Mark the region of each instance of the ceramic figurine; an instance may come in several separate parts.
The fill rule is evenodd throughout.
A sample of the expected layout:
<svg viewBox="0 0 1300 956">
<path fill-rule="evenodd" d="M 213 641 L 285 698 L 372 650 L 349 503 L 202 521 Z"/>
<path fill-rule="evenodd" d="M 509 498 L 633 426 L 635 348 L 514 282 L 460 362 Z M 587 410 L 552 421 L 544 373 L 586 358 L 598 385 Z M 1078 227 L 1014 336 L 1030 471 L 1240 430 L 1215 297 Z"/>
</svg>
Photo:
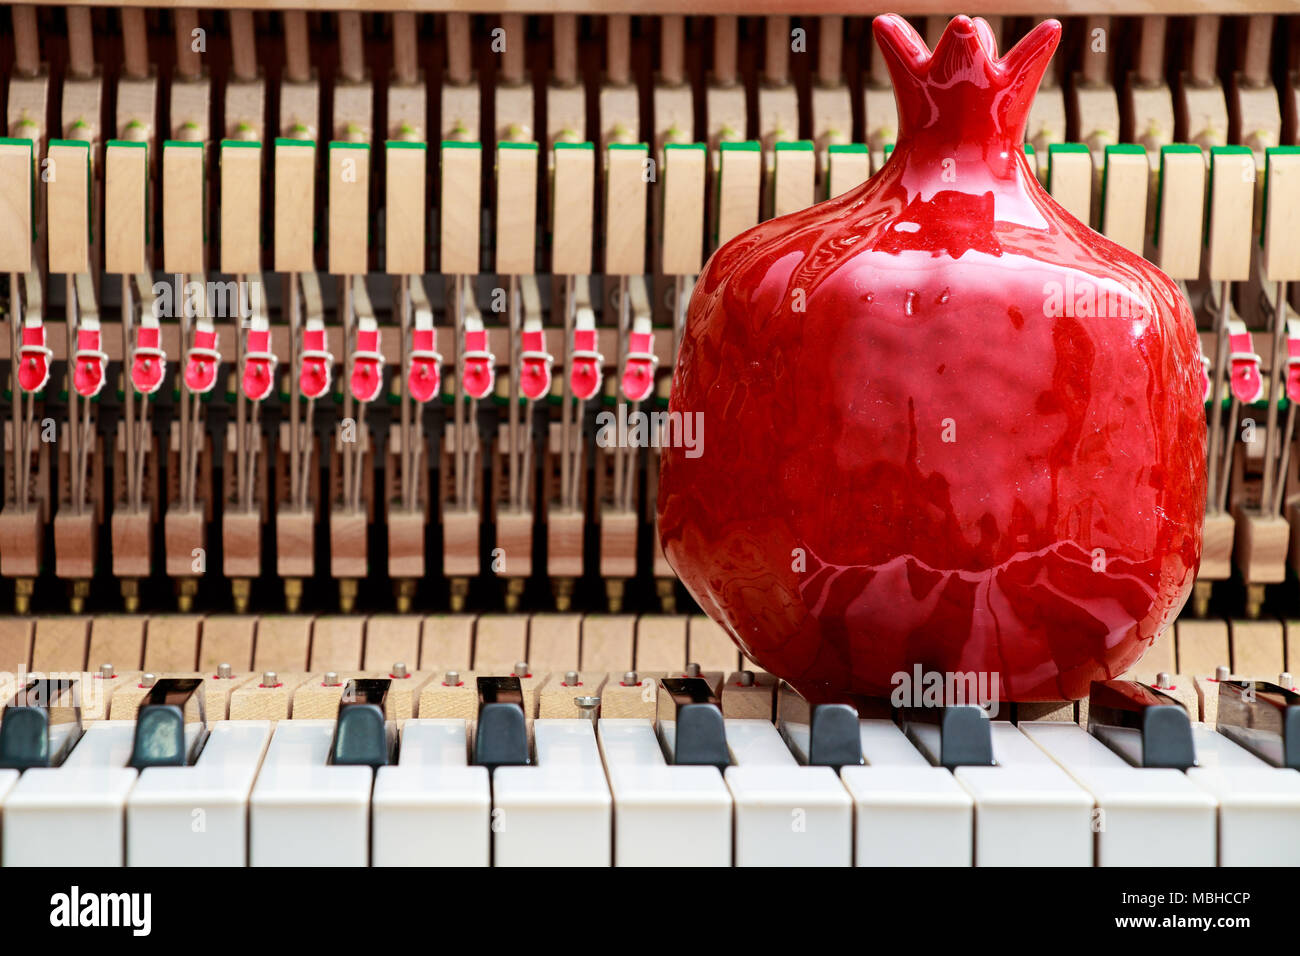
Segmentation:
<svg viewBox="0 0 1300 956">
<path fill-rule="evenodd" d="M 1125 673 L 1172 621 L 1189 595 L 1198 566 L 1206 491 L 1203 389 L 1194 320 L 1176 285 L 1148 262 L 1092 231 L 1052 200 L 1032 173 L 1022 144 L 1031 101 L 1060 37 L 1060 24 L 1046 20 L 1000 59 L 988 24 L 960 16 L 949 24 L 933 53 L 901 16 L 883 16 L 873 26 L 895 86 L 900 122 L 897 145 L 879 173 L 838 198 L 756 226 L 714 253 L 694 291 L 671 398 L 671 411 L 702 416 L 702 454 L 670 447 L 663 458 L 658 514 L 665 554 L 697 601 L 759 666 L 789 681 L 813 702 L 891 695 L 900 673 L 985 674 L 1001 700 L 1036 701 L 1086 697 L 1091 681 Z"/>
</svg>

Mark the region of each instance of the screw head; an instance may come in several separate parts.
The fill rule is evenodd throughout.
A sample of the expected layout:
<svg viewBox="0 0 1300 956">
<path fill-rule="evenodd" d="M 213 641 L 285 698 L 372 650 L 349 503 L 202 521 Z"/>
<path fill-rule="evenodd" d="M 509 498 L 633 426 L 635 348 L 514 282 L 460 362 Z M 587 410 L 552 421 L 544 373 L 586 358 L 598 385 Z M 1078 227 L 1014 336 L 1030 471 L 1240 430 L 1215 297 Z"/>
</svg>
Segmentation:
<svg viewBox="0 0 1300 956">
<path fill-rule="evenodd" d="M 1231 673 L 1229 667 L 1220 664 L 1216 669 L 1215 674 L 1215 681 L 1222 682 L 1229 680 Z"/>
<path fill-rule="evenodd" d="M 265 687 L 274 687 L 279 684 L 278 675 L 275 671 L 265 671 L 262 676 L 262 685 Z"/>
<path fill-rule="evenodd" d="M 514 676 L 522 679 L 529 676 L 529 671 L 527 662 L 520 661 L 515 664 L 514 671 Z"/>
<path fill-rule="evenodd" d="M 579 674 L 575 671 L 567 671 L 564 676 L 564 686 L 576 686 L 579 682 Z"/>
<path fill-rule="evenodd" d="M 1166 672 L 1161 672 L 1156 675 L 1156 683 L 1155 685 L 1157 689 L 1166 690 L 1170 689 L 1172 685 L 1171 675 Z"/>
<path fill-rule="evenodd" d="M 395 662 L 392 667 L 391 674 L 392 678 L 404 679 L 409 676 L 407 665 L 403 662 Z"/>
<path fill-rule="evenodd" d="M 99 674 L 100 678 L 108 679 L 113 677 L 115 672 L 112 663 L 105 663 L 100 665 Z"/>
<path fill-rule="evenodd" d="M 740 678 L 739 682 L 741 687 L 751 687 L 755 685 L 756 676 L 753 671 L 747 670 L 743 670 L 740 674 Z"/>
<path fill-rule="evenodd" d="M 141 682 L 141 686 L 148 688 L 155 686 L 157 682 L 157 678 L 155 674 L 151 673 L 145 673 L 142 677 Z"/>
<path fill-rule="evenodd" d="M 323 682 L 325 686 L 336 686 L 340 684 L 339 673 L 333 671 L 325 673 Z"/>
<path fill-rule="evenodd" d="M 219 663 L 216 676 L 220 679 L 228 679 L 232 678 L 232 669 L 230 663 Z"/>
<path fill-rule="evenodd" d="M 701 669 L 700 664 L 693 662 L 687 664 L 685 672 L 686 677 L 695 678 L 701 676 Z"/>
<path fill-rule="evenodd" d="M 446 672 L 444 683 L 447 686 L 459 686 L 461 683 L 461 678 L 459 672 L 454 670 L 450 670 Z"/>
<path fill-rule="evenodd" d="M 627 686 L 635 686 L 638 682 L 638 675 L 636 671 L 627 671 L 623 676 L 622 683 Z"/>
</svg>

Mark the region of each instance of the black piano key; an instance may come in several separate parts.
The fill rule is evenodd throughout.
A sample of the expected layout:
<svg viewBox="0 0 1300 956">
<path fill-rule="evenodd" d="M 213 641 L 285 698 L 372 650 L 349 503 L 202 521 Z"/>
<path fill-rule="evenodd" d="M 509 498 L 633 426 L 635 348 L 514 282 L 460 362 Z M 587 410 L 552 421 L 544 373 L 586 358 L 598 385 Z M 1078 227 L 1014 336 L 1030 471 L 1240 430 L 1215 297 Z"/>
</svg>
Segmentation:
<svg viewBox="0 0 1300 956">
<path fill-rule="evenodd" d="M 480 677 L 477 682 L 479 706 L 474 746 L 475 763 L 492 769 L 500 766 L 525 766 L 531 763 L 522 689 L 518 676 L 504 677 Z"/>
<path fill-rule="evenodd" d="M 206 723 L 203 702 L 203 680 L 195 678 L 170 678 L 158 680 L 141 702 L 137 716 L 133 748 L 129 765 L 138 769 L 161 766 L 186 766 L 192 756 L 186 740 L 187 710 L 192 699 L 197 699 L 200 722 Z"/>
<path fill-rule="evenodd" d="M 71 699 L 76 727 L 69 740 L 74 742 L 80 735 L 80 695 L 77 681 L 38 679 L 31 681 L 14 695 L 5 705 L 3 719 L 0 723 L 0 768 L 21 770 L 36 767 L 48 767 L 56 765 L 62 756 L 55 748 L 51 740 L 51 731 L 54 725 L 51 716 L 51 708 L 56 704 Z"/>
<path fill-rule="evenodd" d="M 1185 770 L 1196 765 L 1195 749 L 1189 717 L 1182 704 L 1169 695 L 1134 680 L 1093 681 L 1090 694 L 1088 731 L 1133 765 L 1146 768 L 1169 768 Z"/>
<path fill-rule="evenodd" d="M 1274 766 L 1300 770 L 1300 694 L 1276 684 L 1261 682 L 1220 680 L 1216 730 Z"/>
<path fill-rule="evenodd" d="M 388 679 L 354 679 L 347 682 L 342 695 L 331 751 L 331 763 L 341 765 L 385 766 L 391 762 L 392 742 L 388 732 L 385 703 L 392 681 Z"/>
<path fill-rule="evenodd" d="M 730 764 L 730 752 L 726 742 L 725 723 L 718 699 L 707 681 L 702 678 L 661 678 L 661 692 L 658 697 L 658 720 L 672 721 L 674 726 L 673 757 L 676 764 L 716 766 L 721 770 Z"/>
</svg>

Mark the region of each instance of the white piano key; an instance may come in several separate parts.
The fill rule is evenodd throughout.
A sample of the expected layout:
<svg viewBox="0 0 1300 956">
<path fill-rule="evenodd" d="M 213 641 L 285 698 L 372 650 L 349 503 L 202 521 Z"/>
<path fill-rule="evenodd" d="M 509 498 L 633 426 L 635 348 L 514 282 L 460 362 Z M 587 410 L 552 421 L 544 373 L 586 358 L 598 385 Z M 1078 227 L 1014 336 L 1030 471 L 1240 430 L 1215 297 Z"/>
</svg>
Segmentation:
<svg viewBox="0 0 1300 956">
<path fill-rule="evenodd" d="M 900 765 L 842 767 L 841 778 L 853 800 L 855 813 L 855 862 L 857 866 L 971 866 L 973 853 L 972 828 L 974 800 L 955 780 L 951 772 L 941 767 Z"/>
<path fill-rule="evenodd" d="M 769 720 L 757 719 L 727 719 L 725 725 L 727 744 L 734 764 L 752 767 L 759 766 L 798 767 L 799 762 L 775 726 Z"/>
<path fill-rule="evenodd" d="M 732 861 L 732 799 L 720 773 L 713 767 L 667 765 L 652 722 L 641 719 L 600 719 L 598 733 L 613 799 L 614 825 L 614 863 L 619 866 L 730 866 Z"/>
<path fill-rule="evenodd" d="M 589 719 L 549 719 L 534 721 L 535 767 L 503 766 L 493 771 L 493 861 L 495 866 L 607 866 L 611 864 L 612 802 L 594 730 Z"/>
<path fill-rule="evenodd" d="M 60 766 L 77 742 L 76 732 L 81 729 L 78 724 L 71 722 L 52 725 L 49 730 L 50 744 L 50 751 L 53 758 L 52 762 Z"/>
<path fill-rule="evenodd" d="M 1201 768 L 1219 768 L 1224 770 L 1255 769 L 1270 768 L 1270 764 L 1220 733 L 1211 725 L 1203 723 L 1193 723 L 1192 728 L 1194 745 L 1197 758 L 1197 766 Z"/>
<path fill-rule="evenodd" d="M 490 832 L 491 790 L 487 768 L 469 765 L 466 721 L 458 719 L 411 719 L 403 724 L 398 765 L 378 768 L 372 799 L 372 863 L 376 866 L 489 866 L 491 845 Z"/>
<path fill-rule="evenodd" d="M 121 767 L 127 766 L 133 749 L 135 722 L 131 720 L 104 720 L 90 725 L 65 759 L 62 768 Z"/>
<path fill-rule="evenodd" d="M 131 866 L 244 866 L 247 862 L 247 826 L 249 795 L 272 733 L 269 721 L 220 721 L 213 725 L 209 736 L 193 767 L 153 767 L 143 770 L 127 802 L 127 864 Z"/>
<path fill-rule="evenodd" d="M 971 866 L 973 851 L 973 799 L 946 768 L 933 766 L 891 719 L 866 719 L 859 721 L 861 745 L 866 766 L 841 768 L 841 777 L 855 804 L 855 865 L 862 866 Z"/>
<path fill-rule="evenodd" d="M 1272 766 L 1206 724 L 1193 724 L 1193 735 L 1199 765 L 1187 771 L 1188 780 L 1218 801 L 1219 809 L 1219 866 L 1279 865 L 1300 865 L 1300 772 Z"/>
<path fill-rule="evenodd" d="M 768 721 L 735 719 L 726 721 L 727 740 L 736 764 L 727 768 L 724 777 L 735 804 L 735 865 L 740 866 L 849 866 L 852 861 L 852 799 L 832 767 L 806 767 L 797 763 L 774 725 Z"/>
<path fill-rule="evenodd" d="M 873 766 L 932 767 L 929 760 L 925 757 L 892 720 L 884 719 L 865 719 L 859 721 L 861 745 L 866 763 Z"/>
<path fill-rule="evenodd" d="M 1212 767 L 1190 769 L 1187 773 L 1188 780 L 1218 802 L 1219 832 L 1219 866 L 1300 866 L 1300 772 L 1291 769 L 1271 767 L 1241 767 L 1230 769 Z"/>
<path fill-rule="evenodd" d="M 1098 812 L 1094 818 L 1098 866 L 1214 866 L 1216 859 L 1216 802 L 1178 770 L 1135 768 L 1077 724 L 1049 721 L 1019 723 L 1019 730 L 1053 759 L 1094 798 Z"/>
<path fill-rule="evenodd" d="M 250 798 L 250 864 L 254 866 L 366 866 L 369 856 L 369 814 L 374 771 L 364 766 L 327 765 L 335 724 L 334 720 L 286 720 L 278 723 Z"/>
<path fill-rule="evenodd" d="M 125 802 L 137 778 L 137 770 L 126 766 L 133 746 L 134 721 L 100 721 L 90 726 L 60 767 L 30 769 L 24 772 L 4 800 L 3 862 L 5 866 L 119 866 L 123 864 Z"/>
<path fill-rule="evenodd" d="M 994 756 L 998 766 L 959 767 L 953 772 L 956 779 L 975 800 L 975 865 L 980 866 L 1091 866 L 1093 861 L 1092 798 L 1012 724 L 994 720 L 991 728 Z"/>
</svg>

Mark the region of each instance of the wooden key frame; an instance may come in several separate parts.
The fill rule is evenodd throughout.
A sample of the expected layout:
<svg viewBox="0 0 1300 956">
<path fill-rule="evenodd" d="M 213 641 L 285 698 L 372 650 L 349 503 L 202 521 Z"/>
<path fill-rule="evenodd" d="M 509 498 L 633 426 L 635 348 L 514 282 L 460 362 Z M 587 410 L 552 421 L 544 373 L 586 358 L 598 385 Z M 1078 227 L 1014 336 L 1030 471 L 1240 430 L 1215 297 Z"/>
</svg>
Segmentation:
<svg viewBox="0 0 1300 956">
<path fill-rule="evenodd" d="M 646 144 L 614 144 L 608 146 L 606 159 L 604 271 L 606 275 L 634 276 L 645 273 L 646 201 L 646 164 L 650 157 Z"/>
<path fill-rule="evenodd" d="M 219 259 L 222 271 L 234 275 L 249 275 L 261 272 L 262 146 L 261 142 L 229 139 L 221 141 L 219 154 L 221 185 L 221 226 L 219 240 Z"/>
<path fill-rule="evenodd" d="M 816 181 L 816 156 L 813 141 L 794 141 L 775 143 L 775 165 L 773 199 L 773 215 L 778 217 L 802 210 L 814 204 Z"/>
<path fill-rule="evenodd" d="M 438 270 L 447 275 L 475 275 L 479 270 L 481 169 L 482 151 L 480 143 L 448 140 L 441 143 L 440 262 Z"/>
<path fill-rule="evenodd" d="M 1194 280 L 1200 275 L 1206 188 L 1206 166 L 1203 152 L 1199 147 L 1188 144 L 1173 144 L 1162 147 L 1160 155 L 1160 175 L 1156 215 L 1156 262 L 1165 273 L 1175 280 Z"/>
<path fill-rule="evenodd" d="M 104 224 L 105 269 L 106 273 L 129 276 L 148 271 L 146 252 L 147 236 L 148 150 L 144 142 L 113 140 L 105 146 L 105 201 Z"/>
<path fill-rule="evenodd" d="M 1247 147 L 1221 146 L 1211 148 L 1207 260 L 1206 267 L 1208 278 L 1213 281 L 1244 281 L 1250 277 L 1252 236 L 1256 175 L 1255 157 Z"/>
<path fill-rule="evenodd" d="M 1296 240 L 1296 220 L 1293 215 L 1300 211 L 1300 146 L 1285 146 L 1268 149 L 1265 158 L 1265 187 L 1261 233 L 1264 280 L 1272 283 L 1300 281 L 1300 241 Z"/>
<path fill-rule="evenodd" d="M 329 144 L 327 166 L 329 179 L 328 200 L 328 269 L 331 274 L 344 276 L 365 275 L 368 270 L 369 224 L 370 144 L 336 141 Z"/>
<path fill-rule="evenodd" d="M 704 143 L 670 144 L 665 147 L 662 194 L 661 270 L 666 275 L 693 276 L 698 274 L 703 265 L 708 154 Z"/>
<path fill-rule="evenodd" d="M 512 276 L 532 275 L 536 270 L 536 191 L 539 150 L 537 143 L 504 141 L 497 144 L 496 163 L 496 272 L 501 275 Z"/>
<path fill-rule="evenodd" d="M 426 255 L 425 240 L 427 143 L 390 140 L 385 145 L 385 231 L 385 271 L 391 275 L 417 275 L 424 272 Z"/>
<path fill-rule="evenodd" d="M 715 246 L 720 247 L 735 236 L 757 224 L 759 220 L 762 179 L 762 153 L 759 141 L 746 141 L 735 143 L 722 143 L 719 148 L 719 171 L 715 206 L 716 210 Z"/>
<path fill-rule="evenodd" d="M 1091 151 L 1082 143 L 1054 143 L 1048 147 L 1048 168 L 1047 189 L 1054 199 L 1078 220 L 1086 225 L 1090 223 L 1093 175 Z"/>
<path fill-rule="evenodd" d="M 1147 199 L 1150 175 L 1150 167 L 1145 148 L 1135 144 L 1119 144 L 1106 147 L 1102 183 L 1101 230 L 1103 234 L 1140 257 L 1144 253 Z"/>
<path fill-rule="evenodd" d="M 0 220 L 8 225 L 0 232 L 0 272 L 12 275 L 27 273 L 31 269 L 33 245 L 36 240 L 35 229 L 35 147 L 30 139 L 0 138 Z"/>
<path fill-rule="evenodd" d="M 85 141 L 53 140 L 49 144 L 46 188 L 47 204 L 47 265 L 50 273 L 73 274 L 88 271 L 90 260 L 91 234 L 90 200 L 91 180 L 91 144 Z"/>
<path fill-rule="evenodd" d="M 551 217 L 552 231 L 551 270 L 554 274 L 568 276 L 586 276 L 592 273 L 595 169 L 595 149 L 591 142 L 574 143 L 558 142 L 553 146 L 552 163 Z"/>
<path fill-rule="evenodd" d="M 274 269 L 279 272 L 307 272 L 314 269 L 314 196 L 316 144 L 310 140 L 276 138 L 274 145 Z"/>
<path fill-rule="evenodd" d="M 866 144 L 858 143 L 849 144 L 832 144 L 828 149 L 828 190 L 825 198 L 835 198 L 865 182 L 870 175 L 870 154 Z"/>
<path fill-rule="evenodd" d="M 171 140 L 164 142 L 162 150 L 162 186 L 163 266 L 166 273 L 192 275 L 204 273 L 206 267 L 204 251 L 205 219 L 204 147 L 201 142 Z"/>
</svg>

